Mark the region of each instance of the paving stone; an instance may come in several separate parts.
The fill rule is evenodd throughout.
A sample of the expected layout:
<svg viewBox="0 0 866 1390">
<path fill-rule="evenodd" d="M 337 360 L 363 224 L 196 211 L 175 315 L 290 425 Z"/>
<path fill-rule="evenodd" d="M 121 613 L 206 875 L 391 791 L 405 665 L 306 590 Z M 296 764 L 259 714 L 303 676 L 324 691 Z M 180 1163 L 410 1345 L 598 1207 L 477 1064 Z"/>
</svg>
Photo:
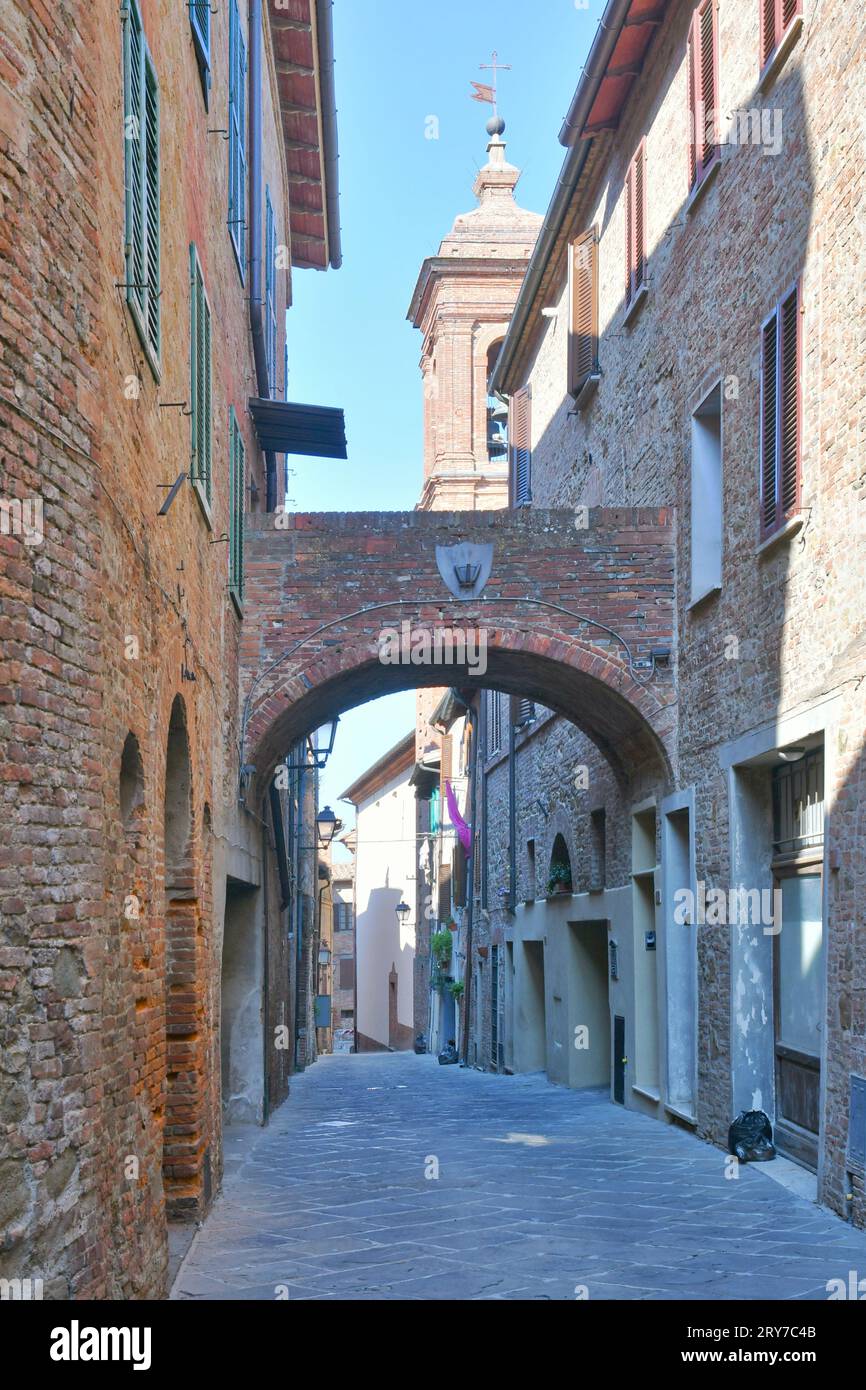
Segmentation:
<svg viewBox="0 0 866 1390">
<path fill-rule="evenodd" d="M 227 1146 L 234 1158 L 214 1208 L 184 1260 L 171 1297 L 178 1299 L 275 1299 L 277 1286 L 287 1286 L 290 1300 L 574 1300 L 577 1286 L 587 1286 L 591 1300 L 824 1300 L 827 1280 L 866 1270 L 866 1235 L 777 1184 L 757 1168 L 744 1169 L 736 1183 L 720 1176 L 720 1152 L 684 1133 L 586 1094 L 551 1086 L 541 1077 L 506 1077 L 460 1069 L 447 1086 L 433 1060 L 407 1053 L 327 1056 L 292 1082 L 292 1094 L 268 1128 L 229 1131 Z M 511 1135 L 537 1135 L 550 1143 L 488 1142 Z M 429 1154 L 439 1159 L 439 1180 L 423 1178 Z M 336 1131 L 329 1125 L 334 1118 L 352 1122 Z"/>
</svg>

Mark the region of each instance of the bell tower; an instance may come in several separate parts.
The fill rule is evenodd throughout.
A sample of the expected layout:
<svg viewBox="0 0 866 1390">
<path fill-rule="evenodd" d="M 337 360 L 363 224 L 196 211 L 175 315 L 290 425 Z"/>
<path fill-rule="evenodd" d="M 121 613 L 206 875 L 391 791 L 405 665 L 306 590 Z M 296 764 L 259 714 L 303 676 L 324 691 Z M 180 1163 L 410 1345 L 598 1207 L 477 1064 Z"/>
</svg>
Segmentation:
<svg viewBox="0 0 866 1390">
<path fill-rule="evenodd" d="M 507 407 L 487 396 L 487 381 L 506 331 L 542 220 L 541 216 L 518 207 L 513 194 L 521 171 L 505 160 L 504 121 L 497 115 L 487 122 L 487 163 L 478 171 L 473 190 L 479 205 L 457 218 L 436 254 L 423 262 L 407 317 L 423 335 L 421 363 L 424 397 L 424 482 L 418 508 L 426 510 L 467 510 L 504 508 L 508 503 Z"/>
</svg>

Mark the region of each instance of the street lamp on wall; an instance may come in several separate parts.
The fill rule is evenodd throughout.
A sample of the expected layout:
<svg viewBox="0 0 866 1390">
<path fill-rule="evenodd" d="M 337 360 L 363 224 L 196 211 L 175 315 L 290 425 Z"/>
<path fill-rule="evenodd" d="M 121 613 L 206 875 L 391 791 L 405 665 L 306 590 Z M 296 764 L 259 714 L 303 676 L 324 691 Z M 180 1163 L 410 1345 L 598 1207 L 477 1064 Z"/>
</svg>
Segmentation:
<svg viewBox="0 0 866 1390">
<path fill-rule="evenodd" d="M 411 907 L 403 900 L 396 906 L 395 911 L 401 924 L 405 924 L 407 918 L 411 912 Z"/>
<path fill-rule="evenodd" d="M 339 717 L 335 716 L 317 730 L 307 735 L 307 747 L 312 760 L 312 765 L 321 771 L 326 766 L 328 759 L 333 751 L 337 727 L 339 722 Z M 316 735 L 322 735 L 321 739 Z"/>
<path fill-rule="evenodd" d="M 342 828 L 343 823 L 334 813 L 329 806 L 325 806 L 318 814 L 316 818 L 316 826 L 317 838 L 319 847 L 325 850 L 329 848 L 335 836 Z"/>
</svg>

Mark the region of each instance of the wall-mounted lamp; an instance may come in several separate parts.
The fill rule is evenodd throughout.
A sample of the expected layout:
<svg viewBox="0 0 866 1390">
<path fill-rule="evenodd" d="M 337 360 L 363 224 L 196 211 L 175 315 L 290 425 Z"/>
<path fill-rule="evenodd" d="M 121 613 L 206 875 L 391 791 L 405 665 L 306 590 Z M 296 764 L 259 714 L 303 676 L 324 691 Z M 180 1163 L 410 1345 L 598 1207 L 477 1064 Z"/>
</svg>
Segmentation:
<svg viewBox="0 0 866 1390">
<path fill-rule="evenodd" d="M 806 751 L 805 747 L 801 746 L 792 745 L 778 750 L 778 755 L 782 761 L 791 763 L 801 760 L 805 755 Z"/>
<path fill-rule="evenodd" d="M 342 821 L 337 818 L 329 806 L 325 806 L 316 817 L 316 826 L 318 845 L 323 849 L 329 848 L 335 836 L 342 827 Z"/>
<path fill-rule="evenodd" d="M 411 911 L 411 906 L 401 899 L 401 902 L 396 906 L 395 911 L 399 921 L 404 924 Z"/>
<path fill-rule="evenodd" d="M 331 957 L 331 953 L 327 946 L 322 945 L 320 948 L 318 954 L 318 965 L 326 967 L 330 964 Z"/>
</svg>

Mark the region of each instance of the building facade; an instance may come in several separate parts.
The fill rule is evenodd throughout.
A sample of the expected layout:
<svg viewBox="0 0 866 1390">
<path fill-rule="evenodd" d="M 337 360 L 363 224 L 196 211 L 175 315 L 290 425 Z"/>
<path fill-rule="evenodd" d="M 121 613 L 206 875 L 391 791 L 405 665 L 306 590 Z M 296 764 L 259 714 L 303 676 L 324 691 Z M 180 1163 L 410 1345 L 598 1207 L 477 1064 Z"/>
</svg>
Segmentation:
<svg viewBox="0 0 866 1390">
<path fill-rule="evenodd" d="M 339 264 L 329 6 L 301 2 L 290 25 L 279 4 L 167 5 L 158 0 L 126 0 L 107 15 L 98 6 L 3 5 L 4 63 L 1 76 L 4 309 L 0 323 L 0 610 L 4 810 L 0 829 L 3 1113 L 3 1275 L 43 1277 L 47 1297 L 158 1297 L 165 1291 L 168 1219 L 199 1220 L 220 1184 L 222 1116 L 262 1121 L 287 1093 L 299 1018 L 295 947 L 314 889 L 296 855 L 313 834 L 313 782 L 252 798 L 238 769 L 238 665 L 244 615 L 244 518 L 252 512 L 279 514 L 284 499 L 283 456 L 297 423 L 286 401 L 285 311 L 291 300 L 292 267 Z"/>
<path fill-rule="evenodd" d="M 414 964 L 416 946 L 415 897 L 415 797 L 410 781 L 414 760 L 415 738 L 412 732 L 379 759 L 342 796 L 356 808 L 354 899 L 355 937 L 355 1051 L 402 1050 L 413 1044 Z"/>
<path fill-rule="evenodd" d="M 568 151 L 490 385 L 524 422 L 511 450 L 511 506 L 572 508 L 577 529 L 592 525 L 593 507 L 676 509 L 676 643 L 652 659 L 674 667 L 679 693 L 674 755 L 637 758 L 627 743 L 601 747 L 562 719 L 490 697 L 485 711 L 477 897 L 477 983 L 483 998 L 478 1057 L 514 1070 L 542 1070 L 565 1085 L 609 1085 L 612 1098 L 726 1146 L 728 1126 L 739 1110 L 766 1110 L 780 1151 L 816 1172 L 820 1200 L 859 1224 L 866 1222 L 866 1023 L 863 825 L 856 809 L 864 784 L 862 583 L 866 514 L 862 337 L 852 330 L 863 319 L 862 179 L 850 169 L 848 150 L 862 139 L 862 70 L 851 65 L 863 27 L 845 4 L 610 3 L 560 137 Z M 505 1020 L 503 1056 L 491 1042 Z"/>
</svg>

